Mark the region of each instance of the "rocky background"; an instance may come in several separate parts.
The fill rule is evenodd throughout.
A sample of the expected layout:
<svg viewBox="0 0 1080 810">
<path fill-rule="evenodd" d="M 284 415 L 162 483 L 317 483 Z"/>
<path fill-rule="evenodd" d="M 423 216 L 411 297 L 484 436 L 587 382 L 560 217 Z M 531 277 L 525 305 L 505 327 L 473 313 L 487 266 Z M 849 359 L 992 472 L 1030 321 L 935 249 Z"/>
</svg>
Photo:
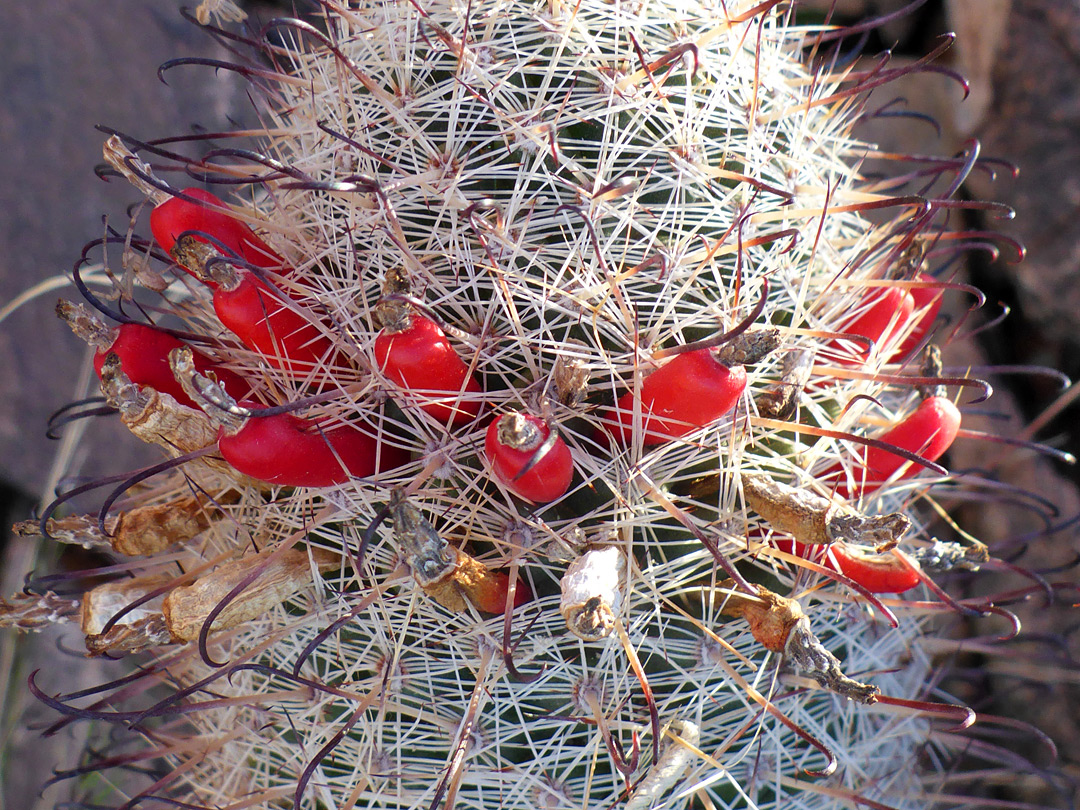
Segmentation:
<svg viewBox="0 0 1080 810">
<path fill-rule="evenodd" d="M 48 415 L 69 401 L 93 394 L 85 349 L 52 315 L 55 299 L 73 292 L 55 279 L 69 271 L 84 243 L 104 233 L 102 214 L 124 231 L 134 195 L 122 182 L 104 183 L 91 170 L 100 160 L 99 123 L 149 139 L 189 131 L 191 122 L 227 128 L 250 107 L 235 76 L 201 67 L 175 70 L 161 83 L 155 71 L 163 60 L 181 55 L 225 56 L 212 41 L 179 16 L 180 0 L 110 0 L 90 6 L 70 0 L 9 3 L 0 34 L 0 306 L 37 287 L 42 292 L 0 323 L 0 482 L 0 528 L 24 517 L 58 483 L 55 468 L 91 477 L 121 472 L 141 464 L 136 445 L 111 420 L 93 422 L 92 439 L 76 443 L 77 430 L 69 428 L 58 443 L 44 439 Z M 956 152 L 973 136 L 982 141 L 984 154 L 1003 158 L 1020 168 L 1018 178 L 1001 169 L 995 183 L 977 172 L 963 191 L 970 198 L 1003 200 L 1019 212 L 1011 222 L 970 215 L 964 227 L 989 227 L 1024 243 L 1029 253 L 1021 265 L 980 254 L 970 257 L 967 277 L 988 294 L 987 318 L 1010 308 L 1005 324 L 980 334 L 980 351 L 947 355 L 950 366 L 1046 366 L 1080 378 L 1080 0 L 931 0 L 876 34 L 866 53 L 892 48 L 898 64 L 932 50 L 946 30 L 960 35 L 942 63 L 964 74 L 972 88 L 963 105 L 956 83 L 938 73 L 915 73 L 884 92 L 906 97 L 909 108 L 933 114 L 942 132 L 916 119 L 892 118 L 872 122 L 861 134 L 887 151 L 941 155 Z M 999 644 L 974 642 L 946 651 L 960 676 L 944 685 L 982 713 L 1013 718 L 997 742 L 1031 759 L 1006 780 L 985 773 L 946 785 L 994 801 L 1019 801 L 1035 807 L 1068 807 L 1080 794 L 1080 684 L 1078 614 L 1064 603 L 1078 601 L 1068 592 L 1054 605 L 1037 598 L 1019 606 L 1028 641 Z M 69 798 L 72 782 L 37 791 L 49 774 L 42 763 L 74 762 L 85 738 L 70 728 L 46 740 L 34 732 L 51 713 L 27 697 L 27 674 L 40 668 L 39 683 L 47 693 L 116 676 L 118 664 L 84 659 L 78 635 L 59 632 L 28 637 L 0 636 L 0 810 L 48 808 Z M 1021 449 L 970 439 L 956 443 L 949 466 L 986 469 L 1055 503 L 1061 530 L 1026 547 L 1016 540 L 1040 528 L 1036 519 L 1018 508 L 981 504 L 958 511 L 965 529 L 989 543 L 1010 544 L 1028 568 L 1067 566 L 1080 554 L 1080 531 L 1066 521 L 1080 512 L 1076 469 Z M 965 415 L 965 427 L 1016 436 L 1020 424 L 1035 422 L 1031 437 L 1080 456 L 1080 387 L 1066 392 L 1054 375 L 980 372 L 998 391 L 990 403 Z M 25 571 L 79 563 L 57 559 L 57 550 L 5 535 L 0 540 L 0 595 L 18 591 Z M 836 13 L 844 21 L 889 13 L 908 0 L 835 0 Z M 1056 764 L 1047 746 L 1015 720 L 1043 728 L 1060 748 Z M 1004 631 L 999 622 L 958 628 L 959 633 L 995 635 Z M 271 16 L 278 8 L 247 4 L 252 16 Z M 1050 578 L 1077 582 L 1077 570 L 1068 567 Z M 828 9 L 834 0 L 802 0 L 804 6 Z M 1024 587 L 1012 574 L 996 590 Z M 956 318 L 967 305 L 954 294 Z"/>
</svg>

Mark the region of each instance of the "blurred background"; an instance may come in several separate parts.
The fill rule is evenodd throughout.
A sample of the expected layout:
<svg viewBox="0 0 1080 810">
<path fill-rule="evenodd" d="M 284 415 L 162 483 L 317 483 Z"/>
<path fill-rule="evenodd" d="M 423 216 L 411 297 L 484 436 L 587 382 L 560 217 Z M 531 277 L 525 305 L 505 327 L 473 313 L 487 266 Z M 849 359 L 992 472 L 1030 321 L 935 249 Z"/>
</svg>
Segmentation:
<svg viewBox="0 0 1080 810">
<path fill-rule="evenodd" d="M 69 273 L 84 243 L 104 235 L 103 215 L 122 232 L 137 195 L 121 181 L 104 182 L 94 174 L 105 135 L 93 128 L 102 124 L 146 140 L 191 131 L 193 121 L 209 129 L 227 129 L 252 114 L 244 87 L 232 73 L 187 66 L 158 79 L 158 65 L 174 56 L 228 57 L 222 48 L 180 15 L 180 0 L 110 0 L 106 3 L 41 0 L 7 4 L 0 35 L 0 306 L 38 287 L 38 294 L 0 324 L 0 550 L 0 597 L 18 591 L 26 571 L 79 565 L 78 552 L 48 548 L 8 533 L 55 485 L 58 453 L 66 471 L 94 477 L 131 470 L 147 458 L 115 420 L 93 420 L 82 442 L 69 427 L 62 442 L 44 438 L 48 416 L 69 402 L 95 393 L 88 377 L 87 349 L 52 315 L 56 298 L 75 294 L 57 278 Z M 878 91 L 872 109 L 900 95 L 903 109 L 929 113 L 939 128 L 913 117 L 879 117 L 856 133 L 889 153 L 953 155 L 972 137 L 982 142 L 983 155 L 1000 158 L 1020 169 L 1016 178 L 1001 164 L 995 179 L 976 171 L 961 193 L 968 199 L 999 199 L 1018 211 L 1014 220 L 999 220 L 968 211 L 955 227 L 996 230 L 1026 245 L 1028 257 L 1018 265 L 1006 243 L 997 262 L 984 253 L 970 255 L 965 278 L 988 294 L 988 304 L 964 329 L 1010 311 L 1003 323 L 979 334 L 977 346 L 949 347 L 945 362 L 992 381 L 996 394 L 989 404 L 965 415 L 965 427 L 1014 437 L 1037 419 L 1032 438 L 1080 456 L 1080 410 L 1050 368 L 1080 380 L 1080 0 L 800 0 L 809 20 L 834 9 L 838 21 L 849 22 L 918 6 L 875 31 L 862 50 L 869 55 L 892 49 L 896 68 L 934 49 L 948 30 L 959 39 L 938 63 L 962 74 L 972 87 L 966 102 L 956 82 L 938 72 L 913 73 Z M 949 662 L 958 674 L 943 685 L 982 712 L 1020 719 L 1044 730 L 1059 745 L 1058 778 L 1039 773 L 1052 765 L 1049 748 L 1033 733 L 1016 726 L 1000 742 L 1032 759 L 1009 780 L 984 773 L 972 781 L 971 793 L 994 802 L 1026 802 L 1029 807 L 1068 807 L 1080 794 L 1068 779 L 1080 780 L 1080 676 L 1077 611 L 1039 599 L 1015 607 L 1025 623 L 1025 636 L 990 653 L 977 644 Z M 119 674 L 118 664 L 82 658 L 80 634 L 60 631 L 25 637 L 0 634 L 0 810 L 52 807 L 69 797 L 70 782 L 37 794 L 50 763 L 75 764 L 85 741 L 76 727 L 44 740 L 35 731 L 52 713 L 28 696 L 25 679 L 35 669 L 44 692 L 69 691 Z M 992 545 L 1005 542 L 1023 553 L 1017 563 L 1033 569 L 1061 568 L 1052 579 L 1076 582 L 1080 540 L 1068 519 L 1080 513 L 1076 468 L 1022 449 L 973 440 L 958 441 L 948 459 L 951 469 L 986 469 L 1053 502 L 1061 530 L 1025 545 L 1019 540 L 1042 528 L 1013 505 L 982 504 L 956 513 L 964 529 Z M 245 3 L 254 20 L 289 11 L 282 5 Z M 965 627 L 972 634 L 1003 632 L 999 623 Z M 953 293 L 954 318 L 970 303 Z M 1024 586 L 1015 577 L 996 589 Z"/>
</svg>

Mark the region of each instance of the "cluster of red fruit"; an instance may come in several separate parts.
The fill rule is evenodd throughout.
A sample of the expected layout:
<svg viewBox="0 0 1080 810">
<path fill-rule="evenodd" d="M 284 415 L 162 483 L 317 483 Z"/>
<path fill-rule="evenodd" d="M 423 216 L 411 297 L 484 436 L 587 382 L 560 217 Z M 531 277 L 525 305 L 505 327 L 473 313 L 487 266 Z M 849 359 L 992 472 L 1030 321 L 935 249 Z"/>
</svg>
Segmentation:
<svg viewBox="0 0 1080 810">
<path fill-rule="evenodd" d="M 300 378 L 328 365 L 349 368 L 349 362 L 301 303 L 252 267 L 287 277 L 289 265 L 212 193 L 190 188 L 154 208 L 150 221 L 155 240 L 185 270 L 212 290 L 214 311 L 223 326 L 272 366 Z M 210 376 L 251 414 L 237 427 L 222 427 L 218 437 L 219 454 L 240 473 L 280 486 L 329 487 L 405 464 L 403 451 L 378 441 L 374 430 L 355 421 L 324 429 L 318 421 L 276 411 L 261 416 L 244 379 L 193 350 L 195 370 Z M 645 445 L 656 445 L 716 421 L 733 408 L 748 384 L 744 366 L 724 362 L 712 347 L 684 350 L 644 378 L 637 392 L 624 393 L 603 420 L 611 440 L 626 446 L 637 434 Z M 385 321 L 372 347 L 380 372 L 430 416 L 453 427 L 465 425 L 479 417 L 481 388 L 469 366 L 458 356 L 440 325 L 406 301 L 394 303 L 397 316 Z M 524 499 L 546 504 L 569 490 L 573 476 L 573 454 L 553 426 L 534 414 L 511 412 L 489 421 L 483 446 L 491 471 L 507 488 Z M 890 445 L 935 462 L 948 448 L 959 431 L 960 413 L 949 399 L 937 394 L 926 397 L 909 417 L 877 437 L 879 442 L 864 449 L 856 467 L 859 483 L 850 486 L 838 465 L 824 473 L 844 498 L 871 493 L 887 481 L 914 474 L 920 467 L 881 445 Z M 902 329 L 908 332 L 891 359 L 904 359 L 923 342 L 941 306 L 941 292 L 927 276 L 911 274 L 913 284 L 872 288 L 843 332 L 887 345 Z M 163 329 L 127 322 L 113 331 L 95 357 L 99 374 L 107 356 L 114 353 L 131 382 L 172 395 L 182 406 L 198 407 L 171 372 L 169 353 L 186 345 Z M 876 592 L 901 592 L 918 583 L 918 570 L 897 563 L 891 555 L 872 555 L 837 543 L 822 562 Z M 780 547 L 810 560 L 816 554 L 814 547 L 792 542 Z M 830 345 L 842 362 L 854 361 L 836 340 Z"/>
<path fill-rule="evenodd" d="M 214 195 L 198 189 L 189 189 L 154 208 L 149 222 L 157 244 L 176 258 L 182 268 L 213 290 L 213 306 L 220 322 L 246 346 L 275 367 L 299 376 L 321 366 L 348 366 L 348 362 L 303 310 L 303 305 L 265 277 L 237 265 L 248 264 L 279 274 L 287 274 L 288 265 Z M 324 431 L 289 413 L 249 417 L 238 430 L 222 432 L 218 444 L 222 456 L 237 470 L 256 479 L 287 486 L 327 487 L 376 473 L 376 443 L 370 431 L 351 424 Z M 381 330 L 374 343 L 374 356 L 383 375 L 401 389 L 422 397 L 419 407 L 438 420 L 458 427 L 478 417 L 480 385 L 436 322 L 409 305 L 404 316 Z M 717 362 L 709 349 L 683 353 L 646 378 L 639 393 L 646 445 L 659 443 L 714 421 L 732 408 L 746 386 L 746 371 Z M 492 420 L 487 429 L 485 451 L 494 474 L 517 495 L 534 502 L 551 502 L 568 491 L 574 470 L 569 448 L 547 423 L 535 415 L 511 413 Z M 173 376 L 167 356 L 185 343 L 156 327 L 127 322 L 118 328 L 111 343 L 98 349 L 96 364 L 99 374 L 107 354 L 117 354 L 123 371 L 133 382 L 173 396 L 180 404 L 197 407 Z M 194 351 L 195 370 L 212 374 L 231 397 L 242 401 L 250 393 L 243 379 Z M 626 444 L 632 435 L 634 394 L 626 393 L 612 413 L 611 430 L 616 439 Z M 405 461 L 384 447 L 378 465 L 385 470 Z M 193 240 L 211 251 L 196 262 L 190 245 Z M 204 260 L 215 254 L 236 257 L 240 262 Z"/>
<path fill-rule="evenodd" d="M 944 395 L 944 388 L 932 386 L 914 411 L 902 421 L 876 437 L 878 443 L 863 450 L 854 471 L 854 483 L 847 482 L 838 464 L 821 473 L 821 480 L 830 481 L 836 494 L 842 498 L 859 497 L 873 493 L 884 483 L 910 477 L 922 468 L 887 448 L 892 447 L 916 454 L 930 463 L 941 459 L 960 431 L 961 415 L 955 403 Z M 889 357 L 890 362 L 906 362 L 926 340 L 942 307 L 942 290 L 932 277 L 912 267 L 906 256 L 902 256 L 897 269 L 898 278 L 888 282 L 889 286 L 870 288 L 857 310 L 859 314 L 842 326 L 842 332 L 863 337 L 877 345 L 889 345 L 896 336 L 907 333 Z M 917 566 L 891 554 L 875 554 L 857 546 L 837 543 L 824 549 L 799 543 L 780 544 L 783 550 L 792 550 L 800 557 L 817 561 L 857 582 L 872 593 L 901 593 L 915 587 L 922 580 Z M 850 353 L 838 355 L 839 362 L 847 364 L 858 362 Z"/>
</svg>

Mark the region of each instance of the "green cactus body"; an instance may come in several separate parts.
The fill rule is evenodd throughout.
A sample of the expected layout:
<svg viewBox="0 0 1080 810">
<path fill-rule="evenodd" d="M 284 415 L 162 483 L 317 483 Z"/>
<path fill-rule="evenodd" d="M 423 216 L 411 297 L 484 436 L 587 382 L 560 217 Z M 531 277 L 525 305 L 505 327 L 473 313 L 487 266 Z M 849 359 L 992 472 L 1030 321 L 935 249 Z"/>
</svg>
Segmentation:
<svg viewBox="0 0 1080 810">
<path fill-rule="evenodd" d="M 847 96 L 844 72 L 808 71 L 802 58 L 816 31 L 796 26 L 782 5 L 741 2 L 387 2 L 327 4 L 316 28 L 285 24 L 251 81 L 263 91 L 266 132 L 249 154 L 222 152 L 211 163 L 268 178 L 252 186 L 244 220 L 296 270 L 270 277 L 346 359 L 300 379 L 225 335 L 211 352 L 257 382 L 257 405 L 278 405 L 318 394 L 299 414 L 323 426 L 363 421 L 404 464 L 326 489 L 261 487 L 200 461 L 185 468 L 216 504 L 217 518 L 178 547 L 187 572 L 259 550 L 277 555 L 215 592 L 209 607 L 259 594 L 289 545 L 309 555 L 280 591 L 184 645 L 149 643 L 157 663 L 139 683 L 165 682 L 182 695 L 143 720 L 167 777 L 146 790 L 206 807 L 522 808 L 631 807 L 826 808 L 849 804 L 925 807 L 917 756 L 933 737 L 930 713 L 841 695 L 774 649 L 724 607 L 747 592 L 720 586 L 730 573 L 800 601 L 814 636 L 855 676 L 902 700 L 926 701 L 933 668 L 919 641 L 930 625 L 925 611 L 894 598 L 895 628 L 878 604 L 777 547 L 779 532 L 745 504 L 741 478 L 751 472 L 827 498 L 816 472 L 855 474 L 856 442 L 916 408 L 914 388 L 875 380 L 912 325 L 902 324 L 868 354 L 834 334 L 927 226 L 913 204 L 897 207 L 892 223 L 871 225 L 855 204 L 881 199 L 856 173 L 863 146 L 849 135 L 866 97 Z M 745 363 L 746 385 L 729 411 L 667 440 L 644 442 L 643 382 L 687 345 L 714 339 L 713 362 L 743 366 L 723 336 L 749 318 L 753 335 L 775 327 L 771 345 Z M 569 447 L 574 470 L 569 491 L 548 504 L 527 503 L 491 473 L 483 452 L 484 431 L 493 416 L 517 410 L 541 416 Z M 436 320 L 481 390 L 408 391 L 384 372 L 374 354 L 380 299 Z M 576 558 L 609 546 L 615 584 L 584 610 L 609 610 L 590 641 L 573 633 L 560 606 L 560 582 Z M 219 337 L 208 288 L 191 281 L 164 294 L 191 328 Z M 808 349 L 822 353 L 784 415 L 764 406 L 784 385 L 787 358 Z M 897 479 L 846 505 L 867 513 L 911 512 L 913 485 Z M 510 579 L 530 596 L 508 618 L 478 611 L 476 593 L 499 594 Z M 424 399 L 480 402 L 478 417 L 449 422 Z M 479 581 L 436 580 L 463 555 L 481 564 Z M 613 435 L 612 409 L 629 391 L 631 413 L 625 438 Z M 418 511 L 421 533 L 404 542 L 404 504 Z M 859 375 L 832 375 L 827 368 L 857 356 Z M 182 601 L 177 595 L 165 612 L 173 642 Z M 929 544 L 928 536 L 911 530 L 901 549 Z M 148 556 L 147 572 L 177 573 Z M 211 422 L 228 423 L 220 408 L 206 404 Z M 680 420 L 676 389 L 666 419 Z"/>
</svg>

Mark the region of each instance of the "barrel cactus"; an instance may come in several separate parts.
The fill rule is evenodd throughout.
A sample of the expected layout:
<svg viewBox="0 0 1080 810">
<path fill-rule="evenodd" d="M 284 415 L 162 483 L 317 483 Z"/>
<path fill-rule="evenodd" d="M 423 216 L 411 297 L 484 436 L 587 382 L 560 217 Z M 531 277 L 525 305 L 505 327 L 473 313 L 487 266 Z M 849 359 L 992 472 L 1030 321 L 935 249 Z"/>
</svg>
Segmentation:
<svg viewBox="0 0 1080 810">
<path fill-rule="evenodd" d="M 148 781 L 118 780 L 115 796 L 95 782 L 86 806 L 405 808 L 719 807 L 730 808 L 924 807 L 950 746 L 942 729 L 968 725 L 974 715 L 935 690 L 935 666 L 921 642 L 949 614 L 997 610 L 989 599 L 957 603 L 934 585 L 935 569 L 975 569 L 990 558 L 979 543 L 950 541 L 934 507 L 942 456 L 959 429 L 958 403 L 981 393 L 976 381 L 943 377 L 937 345 L 951 338 L 937 311 L 952 283 L 944 268 L 965 243 L 946 232 L 955 191 L 977 160 L 977 148 L 890 181 L 859 174 L 867 147 L 851 136 L 888 68 L 842 66 L 831 27 L 800 26 L 787 3 L 742 1 L 322 2 L 317 15 L 225 34 L 205 3 L 199 21 L 230 46 L 259 103 L 260 131 L 209 140 L 199 161 L 119 133 L 106 143 L 108 162 L 146 197 L 148 213 L 125 238 L 121 324 L 91 310 L 102 298 L 61 306 L 61 317 L 97 347 L 104 395 L 137 437 L 164 447 L 168 460 L 116 490 L 99 515 L 65 516 L 60 502 L 40 522 L 45 535 L 98 548 L 124 561 L 123 575 L 74 597 L 37 591 L 7 603 L 7 622 L 27 626 L 77 615 L 94 654 L 141 654 L 139 669 L 89 695 L 39 695 L 65 716 L 118 727 L 77 774 L 136 764 Z M 128 340 L 128 327 L 153 322 L 172 333 Z M 189 185 L 180 169 L 210 185 L 217 197 Z"/>
</svg>

